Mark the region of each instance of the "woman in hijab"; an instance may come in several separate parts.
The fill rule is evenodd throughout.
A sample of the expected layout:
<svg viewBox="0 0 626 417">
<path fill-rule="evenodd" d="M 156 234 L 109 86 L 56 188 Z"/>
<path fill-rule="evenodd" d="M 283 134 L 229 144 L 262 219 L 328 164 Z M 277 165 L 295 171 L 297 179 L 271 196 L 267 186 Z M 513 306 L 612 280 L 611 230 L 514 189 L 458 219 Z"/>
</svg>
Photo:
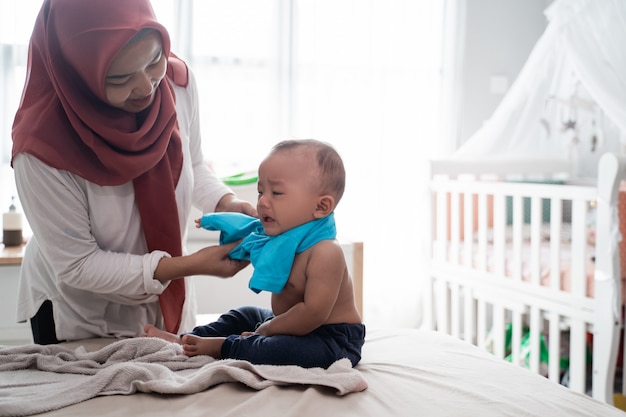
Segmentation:
<svg viewBox="0 0 626 417">
<path fill-rule="evenodd" d="M 42 344 L 96 337 L 132 337 L 141 335 L 146 322 L 174 333 L 190 330 L 195 324 L 195 302 L 187 275 L 231 276 L 247 265 L 227 257 L 232 245 L 208 247 L 185 256 L 183 244 L 192 205 L 204 212 L 229 211 L 257 215 L 252 205 L 239 199 L 216 177 L 203 160 L 198 115 L 198 100 L 195 80 L 184 62 L 171 53 L 168 31 L 156 21 L 149 0 L 45 0 L 38 15 L 30 43 L 27 76 L 21 102 L 14 121 L 12 161 L 19 197 L 33 234 L 27 245 L 21 267 L 18 294 L 18 321 L 30 320 L 34 342 Z"/>
</svg>

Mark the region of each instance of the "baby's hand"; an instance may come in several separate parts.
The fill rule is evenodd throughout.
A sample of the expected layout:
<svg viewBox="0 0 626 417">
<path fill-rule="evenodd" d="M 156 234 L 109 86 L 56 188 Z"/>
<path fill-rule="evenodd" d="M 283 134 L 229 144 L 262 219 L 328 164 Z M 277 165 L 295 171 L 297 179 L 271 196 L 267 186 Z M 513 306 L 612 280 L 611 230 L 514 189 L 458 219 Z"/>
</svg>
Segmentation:
<svg viewBox="0 0 626 417">
<path fill-rule="evenodd" d="M 196 219 L 194 220 L 196 227 L 196 228 L 200 228 L 201 226 L 201 218 Z"/>
<path fill-rule="evenodd" d="M 256 333 L 267 336 L 273 335 L 272 334 L 269 328 L 272 320 L 267 320 L 264 322 L 255 329 L 255 333 Z"/>
</svg>

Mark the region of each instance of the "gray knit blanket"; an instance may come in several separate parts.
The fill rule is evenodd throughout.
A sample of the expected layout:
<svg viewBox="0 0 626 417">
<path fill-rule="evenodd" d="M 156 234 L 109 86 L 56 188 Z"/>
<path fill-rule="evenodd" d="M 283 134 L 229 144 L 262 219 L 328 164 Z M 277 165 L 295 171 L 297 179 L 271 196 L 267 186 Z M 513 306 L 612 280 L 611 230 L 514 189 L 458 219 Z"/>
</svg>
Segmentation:
<svg viewBox="0 0 626 417">
<path fill-rule="evenodd" d="M 135 338 L 116 341 L 93 352 L 87 352 L 82 346 L 73 349 L 59 345 L 28 345 L 13 347 L 0 347 L 0 416 L 26 416 L 53 410 L 81 402 L 97 396 L 114 395 L 128 395 L 139 392 L 170 394 L 193 394 L 225 382 L 239 382 L 259 391 L 273 385 L 316 385 L 334 388 L 339 395 L 366 390 L 367 383 L 358 370 L 354 369 L 348 359 L 339 360 L 327 369 L 292 366 L 256 365 L 240 360 L 216 360 L 208 356 L 186 357 L 180 345 L 155 338 Z"/>
</svg>

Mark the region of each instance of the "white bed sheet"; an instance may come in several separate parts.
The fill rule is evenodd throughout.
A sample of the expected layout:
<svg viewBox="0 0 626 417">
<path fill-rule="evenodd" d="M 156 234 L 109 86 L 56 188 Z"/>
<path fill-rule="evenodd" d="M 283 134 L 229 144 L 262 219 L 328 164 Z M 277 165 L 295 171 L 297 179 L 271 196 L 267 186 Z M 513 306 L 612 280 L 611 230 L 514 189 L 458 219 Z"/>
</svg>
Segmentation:
<svg viewBox="0 0 626 417">
<path fill-rule="evenodd" d="M 514 416 L 625 417 L 626 413 L 581 394 L 574 393 L 566 388 L 523 368 L 512 365 L 472 345 L 441 333 L 410 329 L 369 329 L 363 352 L 363 358 L 357 368 L 367 380 L 369 387 L 363 392 L 339 396 L 333 389 L 321 387 L 291 386 L 274 386 L 258 391 L 237 383 L 224 383 L 197 394 L 180 396 L 172 396 L 140 393 L 127 396 L 100 397 L 37 416 L 162 416 L 183 415 L 187 417 L 212 415 L 219 416 L 295 416 L 300 417 L 334 415 L 383 416 L 470 416 L 491 417 Z M 103 341 L 89 341 L 83 344 L 89 351 L 102 346 Z M 4 377 L 0 371 L 0 383 Z"/>
</svg>

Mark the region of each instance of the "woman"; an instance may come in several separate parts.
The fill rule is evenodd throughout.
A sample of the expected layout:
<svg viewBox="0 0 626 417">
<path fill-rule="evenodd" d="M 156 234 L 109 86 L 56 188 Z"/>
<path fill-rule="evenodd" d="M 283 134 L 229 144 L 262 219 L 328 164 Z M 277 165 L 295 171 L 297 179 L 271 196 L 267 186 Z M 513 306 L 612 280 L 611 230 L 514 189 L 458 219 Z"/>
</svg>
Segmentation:
<svg viewBox="0 0 626 417">
<path fill-rule="evenodd" d="M 144 322 L 175 333 L 191 329 L 195 323 L 195 302 L 186 276 L 204 274 L 230 277 L 247 265 L 227 258 L 230 247 L 210 247 L 183 257 L 183 245 L 192 203 L 202 211 L 235 211 L 255 215 L 253 206 L 237 198 L 208 168 L 202 157 L 195 81 L 184 62 L 171 53 L 169 34 L 156 20 L 149 0 L 45 0 L 37 18 L 30 44 L 27 80 L 13 126 L 13 165 L 20 200 L 33 233 L 25 251 L 18 292 L 18 321 L 30 320 L 35 343 L 43 344 L 94 337 L 131 337 L 141 335 Z"/>
</svg>

